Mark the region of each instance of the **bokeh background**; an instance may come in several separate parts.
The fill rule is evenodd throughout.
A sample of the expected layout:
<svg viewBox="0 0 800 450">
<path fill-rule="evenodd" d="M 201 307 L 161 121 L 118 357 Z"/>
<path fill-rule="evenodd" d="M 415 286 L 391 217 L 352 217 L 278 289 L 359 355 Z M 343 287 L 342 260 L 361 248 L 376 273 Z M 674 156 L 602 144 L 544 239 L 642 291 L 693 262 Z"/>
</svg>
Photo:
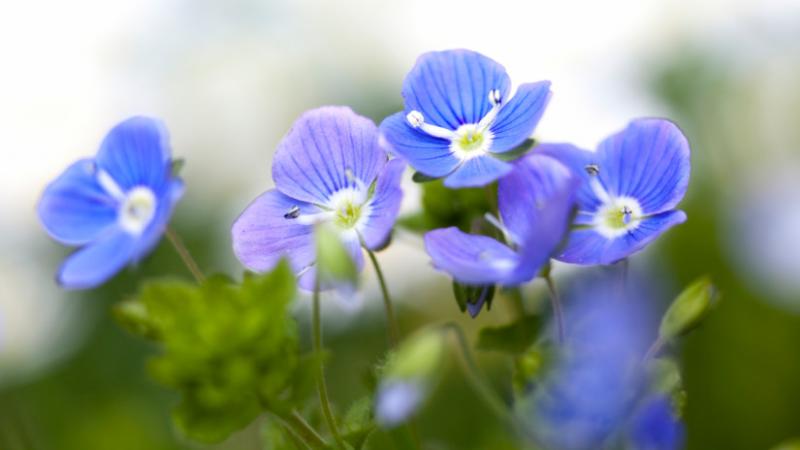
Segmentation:
<svg viewBox="0 0 800 450">
<path fill-rule="evenodd" d="M 4 449 L 114 450 L 198 448 L 179 437 L 170 424 L 169 412 L 176 398 L 147 378 L 145 360 L 155 350 L 123 332 L 111 319 L 110 307 L 136 292 L 137 281 L 153 274 L 189 276 L 165 241 L 149 259 L 100 288 L 85 292 L 61 292 L 52 277 L 67 250 L 51 241 L 37 224 L 34 206 L 44 186 L 75 158 L 93 154 L 107 129 L 128 115 L 145 114 L 164 118 L 170 130 L 175 155 L 187 160 L 183 175 L 189 188 L 173 222 L 205 270 L 242 274 L 230 248 L 229 225 L 253 197 L 271 186 L 270 161 L 277 142 L 300 112 L 323 104 L 346 104 L 377 121 L 401 108 L 400 84 L 420 52 L 461 46 L 477 50 L 505 64 L 515 83 L 549 78 L 555 94 L 537 132 L 537 139 L 572 142 L 589 148 L 636 116 L 665 116 L 674 119 L 687 134 L 693 148 L 693 175 L 684 207 L 690 219 L 630 262 L 633 270 L 646 271 L 653 281 L 655 308 L 699 274 L 710 273 L 724 294 L 724 301 L 703 326 L 678 348 L 690 400 L 686 412 L 689 449 L 767 449 L 800 434 L 800 4 L 796 0 L 530 1 L 406 0 L 402 1 L 206 0 L 48 1 L 5 1 L 0 6 L 0 257 L 0 447 Z M 430 270 L 418 236 L 400 231 L 392 247 L 381 255 L 406 330 L 432 320 L 457 319 L 471 330 L 509 318 L 502 304 L 473 321 L 459 313 L 446 278 Z M 329 370 L 334 399 L 344 403 L 364 393 L 351 373 L 367 369 L 383 350 L 383 318 L 373 273 L 366 271 L 363 295 L 355 302 L 328 301 L 325 309 L 327 341 L 337 354 Z M 420 429 L 443 449 L 500 448 L 493 420 L 454 368 L 423 414 Z M 258 422 L 217 448 L 261 449 Z M 507 360 L 481 354 L 481 364 L 499 380 L 508 374 Z M 418 207 L 416 186 L 408 182 L 405 212 Z M 528 291 L 534 307 L 544 288 L 535 281 Z M 561 283 L 576 269 L 559 265 L 555 270 Z M 301 318 L 307 307 L 302 299 L 297 306 Z"/>
</svg>

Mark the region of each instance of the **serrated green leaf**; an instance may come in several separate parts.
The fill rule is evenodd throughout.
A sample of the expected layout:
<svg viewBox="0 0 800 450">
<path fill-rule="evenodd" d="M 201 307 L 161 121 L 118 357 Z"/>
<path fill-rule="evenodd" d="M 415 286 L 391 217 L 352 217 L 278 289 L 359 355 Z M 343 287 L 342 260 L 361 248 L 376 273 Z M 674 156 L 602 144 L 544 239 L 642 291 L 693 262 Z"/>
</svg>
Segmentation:
<svg viewBox="0 0 800 450">
<path fill-rule="evenodd" d="M 261 411 L 265 404 L 280 404 L 292 389 L 298 362 L 296 325 L 288 310 L 295 295 L 295 281 L 290 266 L 284 260 L 270 273 L 263 275 L 246 274 L 240 285 L 223 276 L 211 276 L 200 286 L 181 281 L 157 281 L 146 283 L 137 299 L 123 304 L 115 311 L 117 319 L 131 332 L 154 342 L 161 346 L 161 353 L 149 361 L 148 367 L 153 378 L 181 393 L 181 400 L 174 412 L 175 423 L 188 436 L 201 442 L 217 442 L 251 422 Z"/>
<path fill-rule="evenodd" d="M 541 325 L 541 320 L 535 316 L 525 316 L 509 324 L 501 326 L 484 327 L 479 333 L 476 345 L 478 349 L 486 351 L 497 351 L 515 355 L 523 353 L 531 346 L 538 335 Z"/>
<path fill-rule="evenodd" d="M 716 290 L 708 277 L 701 277 L 686 288 L 672 303 L 663 316 L 659 330 L 660 337 L 664 341 L 686 334 L 698 326 L 718 301 L 718 296 Z"/>
</svg>

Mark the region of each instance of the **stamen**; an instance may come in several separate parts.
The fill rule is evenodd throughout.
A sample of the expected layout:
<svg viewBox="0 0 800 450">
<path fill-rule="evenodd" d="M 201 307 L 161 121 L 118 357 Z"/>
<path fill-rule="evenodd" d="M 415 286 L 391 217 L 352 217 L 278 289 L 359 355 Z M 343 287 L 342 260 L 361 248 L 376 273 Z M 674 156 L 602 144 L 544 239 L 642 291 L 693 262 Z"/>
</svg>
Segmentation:
<svg viewBox="0 0 800 450">
<path fill-rule="evenodd" d="M 334 211 L 323 211 L 323 212 L 312 214 L 305 214 L 299 215 L 294 219 L 298 224 L 305 225 L 313 225 L 330 221 L 335 218 L 336 212 Z"/>
<path fill-rule="evenodd" d="M 484 216 L 485 220 L 501 232 L 508 243 L 513 244 L 519 243 L 518 238 L 499 221 L 499 219 L 492 214 L 487 212 Z"/>
<path fill-rule="evenodd" d="M 119 201 L 124 201 L 126 197 L 125 193 L 122 190 L 115 180 L 104 170 L 98 169 L 96 174 L 97 180 L 100 185 L 110 196 Z"/>
<path fill-rule="evenodd" d="M 287 213 L 285 213 L 283 217 L 286 219 L 296 219 L 300 214 L 300 208 L 296 205 L 295 205 L 291 207 Z"/>
<path fill-rule="evenodd" d="M 633 212 L 629 206 L 625 205 L 622 209 L 621 212 L 623 215 L 623 221 L 626 225 L 630 223 L 632 219 L 631 216 Z"/>
<path fill-rule="evenodd" d="M 599 179 L 600 167 L 596 164 L 589 164 L 585 166 L 586 172 L 590 175 L 589 182 L 591 188 L 595 195 L 604 203 L 608 203 L 611 201 L 611 197 L 603 186 Z"/>
<path fill-rule="evenodd" d="M 454 131 L 438 126 L 425 123 L 425 119 L 421 112 L 414 110 L 409 112 L 406 117 L 407 121 L 413 128 L 418 129 L 433 137 L 444 139 L 453 140 L 457 138 L 457 136 Z"/>
<path fill-rule="evenodd" d="M 585 171 L 590 175 L 595 176 L 599 175 L 600 171 L 599 165 L 595 164 L 589 164 L 585 166 Z"/>
<path fill-rule="evenodd" d="M 497 116 L 502 106 L 502 99 L 500 91 L 496 89 L 493 89 L 489 91 L 488 97 L 489 101 L 492 105 L 492 107 L 488 113 L 479 121 L 477 129 L 481 132 L 485 131 L 493 123 Z"/>
</svg>

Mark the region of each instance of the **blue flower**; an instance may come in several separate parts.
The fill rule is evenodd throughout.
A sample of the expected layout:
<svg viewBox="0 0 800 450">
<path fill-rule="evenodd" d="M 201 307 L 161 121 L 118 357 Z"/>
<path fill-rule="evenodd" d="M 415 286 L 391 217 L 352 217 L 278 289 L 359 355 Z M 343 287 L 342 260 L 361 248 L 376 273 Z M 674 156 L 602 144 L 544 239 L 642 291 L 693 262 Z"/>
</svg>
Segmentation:
<svg viewBox="0 0 800 450">
<path fill-rule="evenodd" d="M 567 230 L 574 197 L 579 181 L 565 166 L 553 158 L 535 152 L 515 162 L 513 171 L 498 182 L 498 207 L 503 223 L 499 224 L 493 216 L 486 216 L 504 232 L 507 245 L 487 236 L 467 234 L 454 227 L 434 230 L 424 236 L 426 248 L 436 268 L 447 273 L 459 282 L 470 285 L 501 284 L 507 286 L 514 286 L 531 280 L 548 260 Z"/>
<path fill-rule="evenodd" d="M 64 261 L 57 275 L 58 282 L 65 288 L 91 288 L 103 283 L 129 263 L 141 259 L 155 246 L 165 229 L 175 205 L 183 193 L 183 183 L 172 175 L 172 164 L 167 132 L 161 122 L 147 117 L 133 117 L 115 126 L 104 139 L 96 156 L 75 162 L 47 186 L 38 204 L 38 214 L 42 224 L 51 237 L 66 245 L 82 247 Z"/>
<path fill-rule="evenodd" d="M 687 220 L 685 213 L 674 209 L 686 192 L 690 174 L 690 148 L 682 132 L 671 122 L 658 119 L 640 119 L 632 122 L 622 131 L 605 139 L 595 152 L 582 150 L 569 144 L 542 144 L 536 149 L 562 161 L 583 178 L 584 182 L 577 195 L 578 213 L 567 243 L 556 259 L 566 262 L 580 264 L 610 264 L 625 258 L 642 249 L 668 229 Z"/>
<path fill-rule="evenodd" d="M 385 428 L 391 428 L 403 423 L 417 411 L 427 394 L 424 384 L 411 379 L 393 379 L 380 384 L 377 392 L 375 408 L 375 417 L 377 422 Z"/>
<path fill-rule="evenodd" d="M 657 395 L 644 402 L 632 419 L 629 431 L 629 438 L 632 450 L 678 450 L 683 448 L 685 433 L 684 425 L 674 416 L 673 409 L 668 398 L 662 395 Z"/>
<path fill-rule="evenodd" d="M 280 143 L 273 159 L 272 175 L 276 188 L 264 193 L 248 206 L 232 227 L 233 248 L 238 259 L 249 269 L 261 272 L 271 270 L 282 257 L 287 256 L 302 288 L 313 289 L 316 276 L 314 226 L 323 223 L 333 224 L 359 271 L 363 266 L 362 245 L 370 250 L 380 248 L 387 240 L 398 213 L 402 195 L 399 185 L 406 164 L 399 160 L 387 161 L 387 154 L 380 145 L 377 127 L 368 119 L 357 115 L 348 107 L 323 107 L 303 113 Z"/>
<path fill-rule="evenodd" d="M 386 118 L 381 125 L 381 130 L 395 152 L 407 160 L 414 169 L 428 176 L 445 179 L 444 184 L 452 188 L 486 185 L 511 171 L 511 165 L 496 156 L 514 148 L 531 135 L 542 115 L 551 95 L 549 81 L 521 84 L 510 99 L 510 79 L 502 65 L 476 52 L 465 50 L 451 50 L 439 52 L 430 52 L 420 56 L 411 72 L 406 77 L 402 88 L 405 110 Z"/>
<path fill-rule="evenodd" d="M 522 418 L 530 425 L 534 434 L 546 447 L 567 450 L 592 450 L 606 448 L 619 448 L 610 442 L 626 424 L 646 377 L 640 362 L 648 343 L 647 318 L 638 297 L 627 299 L 619 297 L 617 284 L 609 282 L 579 284 L 578 291 L 567 295 L 565 321 L 569 324 L 565 341 L 553 368 L 529 396 L 520 402 Z"/>
</svg>

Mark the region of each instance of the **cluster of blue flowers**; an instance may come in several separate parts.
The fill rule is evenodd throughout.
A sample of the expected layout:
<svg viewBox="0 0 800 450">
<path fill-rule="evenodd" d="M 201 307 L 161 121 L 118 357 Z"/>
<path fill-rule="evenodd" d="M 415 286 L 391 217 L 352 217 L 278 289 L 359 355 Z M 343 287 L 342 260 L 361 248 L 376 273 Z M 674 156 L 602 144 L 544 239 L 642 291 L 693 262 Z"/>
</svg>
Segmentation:
<svg viewBox="0 0 800 450">
<path fill-rule="evenodd" d="M 364 266 L 364 252 L 385 248 L 398 216 L 402 198 L 401 179 L 408 166 L 428 178 L 441 178 L 448 189 L 497 185 L 497 209 L 484 218 L 499 231 L 494 236 L 471 234 L 455 227 L 430 230 L 423 238 L 434 267 L 464 285 L 517 287 L 536 278 L 551 259 L 579 265 L 611 265 L 642 249 L 668 229 L 687 220 L 684 212 L 675 209 L 686 192 L 690 170 L 689 143 L 675 124 L 663 119 L 638 119 L 601 142 L 595 152 L 560 143 L 539 143 L 516 159 L 508 157 L 531 137 L 551 98 L 550 81 L 520 84 L 512 94 L 510 78 L 501 64 L 467 49 L 422 54 L 401 86 L 405 109 L 386 118 L 379 126 L 346 107 L 328 106 L 305 112 L 278 144 L 271 171 L 275 186 L 255 199 L 232 225 L 233 252 L 245 267 L 258 273 L 270 270 L 287 257 L 302 289 L 331 288 L 317 280 L 315 231 L 321 224 L 335 230 L 358 271 Z M 67 259 L 58 272 L 58 282 L 66 288 L 91 288 L 103 283 L 128 264 L 144 257 L 158 242 L 183 191 L 183 183 L 174 174 L 166 130 L 158 120 L 136 116 L 115 126 L 103 141 L 96 157 L 77 161 L 46 188 L 37 208 L 43 227 L 56 241 L 80 248 Z M 663 423 L 674 419 L 663 401 L 654 400 L 629 427 L 638 448 L 677 448 L 679 431 L 663 430 Z M 603 373 L 567 369 L 568 377 L 578 377 L 567 395 Z M 620 383 L 625 379 L 613 371 L 592 388 L 612 395 L 605 381 Z M 563 448 L 592 448 L 585 443 L 551 441 Z M 620 396 L 603 404 L 604 413 L 614 404 L 621 411 L 625 400 Z M 607 436 L 572 435 L 574 439 L 598 442 Z M 401 395 L 392 402 L 406 403 Z M 666 438 L 652 434 L 674 433 Z"/>
</svg>

